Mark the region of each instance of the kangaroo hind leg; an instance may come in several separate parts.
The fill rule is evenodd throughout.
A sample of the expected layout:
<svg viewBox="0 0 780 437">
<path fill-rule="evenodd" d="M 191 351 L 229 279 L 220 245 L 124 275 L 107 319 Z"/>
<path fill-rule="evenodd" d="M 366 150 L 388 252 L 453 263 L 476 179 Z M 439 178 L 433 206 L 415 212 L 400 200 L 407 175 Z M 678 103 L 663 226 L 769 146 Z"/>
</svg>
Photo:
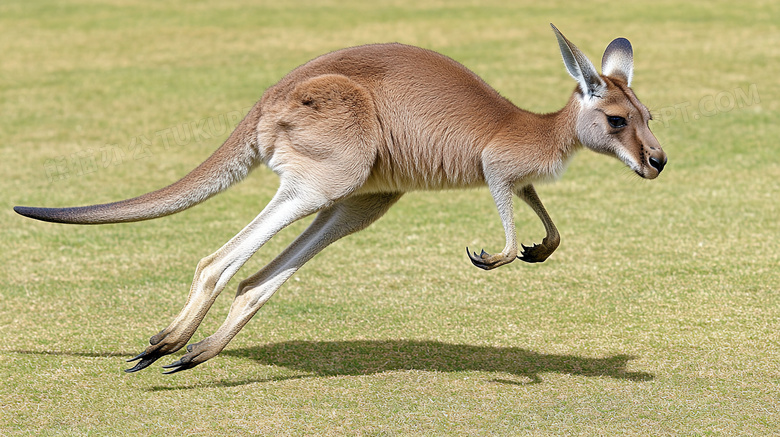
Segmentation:
<svg viewBox="0 0 780 437">
<path fill-rule="evenodd" d="M 128 361 L 138 361 L 135 366 L 126 372 L 134 372 L 145 368 L 161 357 L 177 351 L 187 343 L 226 284 L 244 263 L 261 247 L 282 229 L 290 224 L 323 208 L 327 202 L 324 197 L 315 193 L 304 193 L 291 187 L 283 182 L 276 195 L 255 219 L 215 253 L 201 260 L 198 264 L 186 303 L 178 315 L 171 324 L 150 339 L 150 345 L 140 354 Z"/>
<path fill-rule="evenodd" d="M 187 303 L 171 325 L 150 339 L 150 346 L 132 360 L 140 360 L 129 372 L 143 369 L 161 357 L 180 349 L 189 341 L 216 298 L 230 279 L 245 262 L 276 233 L 298 219 L 327 208 L 352 195 L 367 179 L 373 166 L 379 129 L 370 96 L 364 88 L 347 77 L 338 75 L 324 75 L 300 83 L 280 106 L 278 101 L 265 113 L 274 114 L 261 121 L 260 132 L 268 132 L 272 128 L 272 144 L 266 146 L 272 151 L 269 166 L 281 176 L 280 190 L 256 219 L 218 251 L 199 263 Z"/>
<path fill-rule="evenodd" d="M 225 322 L 215 333 L 198 343 L 188 345 L 187 349 L 188 353 L 172 364 L 163 367 L 170 370 L 165 373 L 172 373 L 191 368 L 219 354 L 223 349 L 274 293 L 305 263 L 330 244 L 345 236 L 363 229 L 383 215 L 402 195 L 397 193 L 388 194 L 369 194 L 350 197 L 320 212 L 315 220 L 298 238 L 275 259 L 251 277 L 241 282 Z"/>
</svg>

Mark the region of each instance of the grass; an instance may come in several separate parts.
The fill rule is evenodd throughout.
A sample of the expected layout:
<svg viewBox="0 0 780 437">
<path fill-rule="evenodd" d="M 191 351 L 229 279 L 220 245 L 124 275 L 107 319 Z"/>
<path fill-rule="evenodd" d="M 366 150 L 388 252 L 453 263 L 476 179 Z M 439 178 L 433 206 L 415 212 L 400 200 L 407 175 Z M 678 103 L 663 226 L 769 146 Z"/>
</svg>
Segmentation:
<svg viewBox="0 0 780 437">
<path fill-rule="evenodd" d="M 217 5 L 185 2 L 4 2 L 0 7 L 0 314 L 0 435 L 237 435 L 257 433 L 279 435 L 766 435 L 780 433 L 780 325 L 780 210 L 779 87 L 775 73 L 780 57 L 776 2 L 690 2 L 614 3 L 514 2 L 398 2 L 376 6 L 358 2 L 233 2 Z M 70 227 L 27 221 L 11 212 L 14 204 L 60 206 L 118 200 L 161 187 L 200 163 L 227 135 L 224 124 L 253 104 L 265 89 L 291 69 L 318 54 L 345 46 L 378 41 L 399 41 L 438 50 L 466 64 L 521 107 L 546 112 L 562 107 L 574 85 L 564 69 L 548 22 L 553 22 L 596 62 L 610 39 L 625 35 L 635 44 L 635 91 L 657 115 L 652 127 L 671 158 L 659 180 L 642 182 L 618 162 L 583 151 L 560 182 L 537 189 L 563 235 L 562 247 L 541 265 L 514 264 L 486 273 L 470 266 L 463 246 L 496 250 L 504 245 L 501 225 L 487 190 L 409 194 L 374 226 L 327 249 L 290 280 L 220 356 L 188 372 L 163 377 L 156 368 L 126 376 L 124 360 L 142 350 L 148 337 L 169 323 L 183 303 L 196 262 L 220 246 L 253 217 L 276 190 L 277 178 L 265 169 L 203 206 L 158 221 L 94 227 Z M 237 276 L 246 277 L 277 253 L 306 225 L 300 222 L 264 247 Z M 519 238 L 526 244 L 542 239 L 543 229 L 529 209 L 516 205 Z M 194 337 L 199 340 L 216 329 L 227 313 L 235 278 Z"/>
</svg>

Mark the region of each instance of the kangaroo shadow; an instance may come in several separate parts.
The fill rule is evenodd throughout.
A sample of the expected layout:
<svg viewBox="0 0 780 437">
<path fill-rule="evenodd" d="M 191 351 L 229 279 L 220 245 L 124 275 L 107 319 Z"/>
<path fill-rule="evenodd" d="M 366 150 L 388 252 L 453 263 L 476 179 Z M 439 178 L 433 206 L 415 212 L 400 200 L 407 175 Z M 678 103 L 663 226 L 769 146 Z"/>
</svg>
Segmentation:
<svg viewBox="0 0 780 437">
<path fill-rule="evenodd" d="M 222 351 L 224 355 L 253 359 L 262 364 L 284 367 L 320 376 L 348 376 L 374 374 L 390 371 L 413 370 L 445 372 L 476 371 L 506 373 L 530 379 L 530 383 L 541 383 L 540 374 L 549 372 L 594 377 L 606 377 L 636 381 L 654 380 L 653 374 L 626 370 L 628 361 L 635 358 L 627 355 L 616 355 L 604 358 L 590 358 L 573 355 L 543 354 L 512 347 L 495 347 L 445 343 L 433 341 L 386 340 L 382 341 L 340 341 L 336 342 L 296 341 L 269 344 L 255 347 Z M 495 382 L 517 384 L 523 383 L 502 379 L 494 379 Z"/>
</svg>

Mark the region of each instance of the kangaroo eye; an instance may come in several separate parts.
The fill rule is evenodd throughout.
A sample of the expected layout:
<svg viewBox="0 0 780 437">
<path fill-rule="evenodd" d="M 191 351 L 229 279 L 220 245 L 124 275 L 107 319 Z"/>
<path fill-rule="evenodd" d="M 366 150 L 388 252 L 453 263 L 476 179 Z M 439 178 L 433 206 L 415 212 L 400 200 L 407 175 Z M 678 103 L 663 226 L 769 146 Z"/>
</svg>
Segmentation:
<svg viewBox="0 0 780 437">
<path fill-rule="evenodd" d="M 626 126 L 627 124 L 626 119 L 622 117 L 618 116 L 607 116 L 607 120 L 609 124 L 612 128 L 621 128 Z"/>
</svg>

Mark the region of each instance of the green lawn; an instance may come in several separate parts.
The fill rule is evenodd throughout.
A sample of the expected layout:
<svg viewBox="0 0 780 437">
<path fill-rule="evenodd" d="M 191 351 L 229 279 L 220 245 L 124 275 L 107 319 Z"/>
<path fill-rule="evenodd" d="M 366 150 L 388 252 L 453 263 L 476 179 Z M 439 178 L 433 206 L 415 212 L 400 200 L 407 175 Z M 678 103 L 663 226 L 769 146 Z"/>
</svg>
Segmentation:
<svg viewBox="0 0 780 437">
<path fill-rule="evenodd" d="M 378 7 L 369 2 L 206 2 L 7 1 L 0 4 L 0 382 L 0 435 L 606 435 L 771 435 L 780 433 L 780 81 L 780 4 L 770 1 L 616 2 L 397 1 Z M 464 247 L 500 250 L 504 243 L 500 220 L 487 190 L 409 194 L 372 228 L 329 247 L 291 279 L 220 356 L 190 371 L 164 377 L 157 364 L 139 374 L 124 374 L 125 360 L 143 350 L 149 337 L 168 324 L 183 304 L 197 261 L 217 249 L 256 215 L 277 189 L 277 178 L 264 167 L 224 194 L 177 216 L 135 224 L 77 227 L 34 222 L 14 214 L 13 205 L 64 206 L 112 201 L 140 194 L 173 182 L 208 156 L 228 135 L 227 127 L 288 71 L 319 54 L 345 46 L 394 40 L 437 50 L 465 63 L 521 108 L 549 112 L 563 106 L 575 84 L 564 69 L 549 22 L 554 23 L 598 65 L 604 48 L 617 35 L 631 39 L 635 52 L 634 90 L 656 116 L 651 126 L 670 157 L 667 168 L 657 181 L 643 181 L 616 161 L 583 150 L 560 182 L 536 188 L 562 234 L 562 246 L 545 264 L 516 263 L 486 273 L 470 265 Z M 194 337 L 196 341 L 212 333 L 225 318 L 236 284 L 275 256 L 305 225 L 294 224 L 267 245 L 237 274 Z M 545 232 L 531 210 L 517 202 L 518 237 L 525 244 L 540 241 Z"/>
</svg>

